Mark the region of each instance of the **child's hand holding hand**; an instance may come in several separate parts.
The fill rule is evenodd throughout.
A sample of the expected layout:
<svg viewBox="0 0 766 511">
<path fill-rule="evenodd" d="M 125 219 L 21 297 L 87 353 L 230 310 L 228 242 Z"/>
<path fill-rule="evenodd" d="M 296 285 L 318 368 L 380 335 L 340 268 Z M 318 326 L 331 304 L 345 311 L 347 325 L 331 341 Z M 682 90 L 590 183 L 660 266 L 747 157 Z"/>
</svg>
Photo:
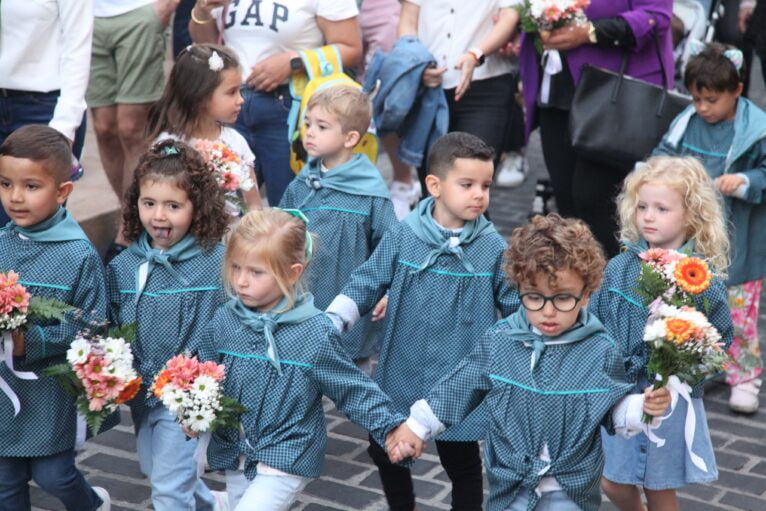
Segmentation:
<svg viewBox="0 0 766 511">
<path fill-rule="evenodd" d="M 653 391 L 651 387 L 647 387 L 644 392 L 644 402 L 643 411 L 647 414 L 653 417 L 659 417 L 664 415 L 671 402 L 671 394 L 665 386 Z"/>
<path fill-rule="evenodd" d="M 19 357 L 24 356 L 26 352 L 25 347 L 25 339 L 24 332 L 20 330 L 16 330 L 12 332 L 13 349 L 12 352 L 12 356 Z"/>
<path fill-rule="evenodd" d="M 419 458 L 425 445 L 423 441 L 403 422 L 395 429 L 388 434 L 386 438 L 386 449 L 393 464 L 409 457 L 415 459 Z M 400 445 L 405 443 L 409 448 Z"/>
<path fill-rule="evenodd" d="M 742 176 L 735 174 L 727 174 L 718 177 L 715 181 L 715 184 L 719 191 L 725 195 L 733 195 L 740 186 L 746 183 L 746 181 Z"/>
<path fill-rule="evenodd" d="M 387 308 L 388 300 L 388 296 L 386 295 L 376 304 L 373 310 L 372 315 L 372 321 L 378 321 L 384 318 Z"/>
</svg>

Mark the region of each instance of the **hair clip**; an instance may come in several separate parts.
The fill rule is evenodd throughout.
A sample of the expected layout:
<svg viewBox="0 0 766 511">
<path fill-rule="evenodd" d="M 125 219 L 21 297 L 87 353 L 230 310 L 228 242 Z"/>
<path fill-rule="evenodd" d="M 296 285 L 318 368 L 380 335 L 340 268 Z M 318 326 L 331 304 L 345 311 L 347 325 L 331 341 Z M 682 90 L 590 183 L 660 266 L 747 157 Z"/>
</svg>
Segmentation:
<svg viewBox="0 0 766 511">
<path fill-rule="evenodd" d="M 729 49 L 724 52 L 724 56 L 730 60 L 735 67 L 738 73 L 742 70 L 743 61 L 744 59 L 742 51 L 738 49 Z"/>
<path fill-rule="evenodd" d="M 690 56 L 695 56 L 702 52 L 706 48 L 706 44 L 700 40 L 694 39 L 689 39 L 687 43 L 687 47 L 689 48 L 689 52 Z"/>
<path fill-rule="evenodd" d="M 180 153 L 177 147 L 173 145 L 166 145 L 161 148 L 160 151 L 162 155 L 163 156 L 167 156 L 176 155 L 180 154 Z"/>
<path fill-rule="evenodd" d="M 313 241 L 310 233 L 308 229 L 309 220 L 300 210 L 296 209 L 286 208 L 282 208 L 274 207 L 273 209 L 277 210 L 282 211 L 301 220 L 306 226 L 305 234 L 306 242 L 306 253 L 307 263 L 310 262 L 313 256 Z"/>
<path fill-rule="evenodd" d="M 208 60 L 208 65 L 211 71 L 218 72 L 224 68 L 224 62 L 218 52 L 214 50 Z"/>
</svg>

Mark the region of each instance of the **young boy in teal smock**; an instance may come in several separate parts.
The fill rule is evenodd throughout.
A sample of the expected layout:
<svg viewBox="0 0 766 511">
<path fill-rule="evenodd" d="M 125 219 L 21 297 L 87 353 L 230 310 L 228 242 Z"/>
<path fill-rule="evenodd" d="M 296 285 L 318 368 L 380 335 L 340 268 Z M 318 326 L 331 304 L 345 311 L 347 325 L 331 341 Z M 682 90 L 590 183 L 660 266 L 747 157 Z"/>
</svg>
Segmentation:
<svg viewBox="0 0 766 511">
<path fill-rule="evenodd" d="M 0 232 L 0 270 L 18 272 L 21 282 L 32 295 L 59 300 L 77 308 L 87 320 L 103 321 L 106 317 L 106 296 L 104 272 L 99 256 L 80 227 L 63 206 L 74 186 L 69 177 L 71 166 L 71 150 L 69 141 L 57 131 L 43 125 L 30 125 L 13 132 L 0 147 L 0 199 L 11 220 Z M 91 488 L 74 464 L 76 437 L 84 440 L 85 430 L 78 430 L 74 401 L 53 378 L 41 374 L 43 369 L 66 361 L 65 354 L 78 331 L 87 325 L 69 313 L 66 321 L 32 325 L 24 332 L 15 331 L 12 335 L 13 342 L 5 342 L 5 363 L 0 362 L 0 378 L 8 387 L 0 396 L 0 511 L 21 511 L 31 509 L 28 483 L 31 478 L 44 490 L 58 498 L 69 511 L 109 510 L 109 495 L 103 488 Z"/>
<path fill-rule="evenodd" d="M 349 282 L 327 310 L 341 328 L 347 329 L 371 309 L 388 292 L 385 328 L 375 380 L 391 398 L 400 413 L 404 413 L 474 348 L 484 331 L 496 322 L 499 310 L 503 316 L 509 315 L 519 307 L 518 293 L 505 279 L 501 263 L 507 243 L 483 215 L 489 205 L 489 191 L 493 175 L 493 150 L 482 141 L 468 133 L 454 132 L 439 139 L 430 151 L 426 181 L 431 197 L 421 202 L 417 209 L 388 231 L 369 260 L 353 273 Z M 442 464 L 452 482 L 452 506 L 457 509 L 480 509 L 483 501 L 480 457 L 478 442 L 484 435 L 485 412 L 480 409 L 465 421 L 450 428 L 437 438 L 436 444 Z M 389 506 L 394 510 L 412 511 L 415 499 L 409 469 L 391 464 L 382 447 L 372 440 L 369 451 L 379 469 Z"/>
<path fill-rule="evenodd" d="M 280 203 L 280 207 L 299 209 L 308 217 L 311 231 L 317 235 L 317 254 L 309 270 L 308 283 L 317 307 L 325 309 L 343 288 L 353 271 L 368 259 L 387 230 L 397 221 L 387 186 L 375 165 L 363 154 L 354 154 L 354 150 L 369 127 L 371 118 L 371 107 L 369 97 L 360 90 L 349 86 L 335 86 L 316 93 L 308 103 L 305 122 L 306 130 L 303 142 L 310 160 L 288 187 Z M 342 336 L 343 346 L 360 367 L 371 373 L 368 358 L 377 351 L 381 327 L 373 322 L 381 317 L 380 313 L 372 312 Z M 376 310 L 384 311 L 385 299 Z"/>
<path fill-rule="evenodd" d="M 600 505 L 599 481 L 603 464 L 600 426 L 627 436 L 643 429 L 642 412 L 660 416 L 671 402 L 667 389 L 624 397 L 632 387 L 626 380 L 621 354 L 599 320 L 587 311 L 589 296 L 599 287 L 605 263 L 600 246 L 583 222 L 554 215 L 534 217 L 531 224 L 514 230 L 506 257 L 508 277 L 519 287 L 523 307 L 488 330 L 473 352 L 411 408 L 410 419 L 386 440 L 393 462 L 420 452 L 424 441 L 467 416 L 482 403 L 486 403 L 490 418 L 484 453 L 490 487 L 488 511 L 525 511 L 537 508 L 564 511 L 596 511 Z"/>
</svg>

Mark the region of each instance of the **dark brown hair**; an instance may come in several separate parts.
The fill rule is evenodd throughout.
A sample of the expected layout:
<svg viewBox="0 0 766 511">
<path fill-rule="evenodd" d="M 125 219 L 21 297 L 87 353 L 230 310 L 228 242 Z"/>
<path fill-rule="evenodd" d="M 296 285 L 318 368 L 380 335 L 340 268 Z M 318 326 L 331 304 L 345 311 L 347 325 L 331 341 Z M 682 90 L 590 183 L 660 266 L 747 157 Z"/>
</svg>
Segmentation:
<svg viewBox="0 0 766 511">
<path fill-rule="evenodd" d="M 68 139 L 62 134 L 49 126 L 37 124 L 30 124 L 16 130 L 8 136 L 0 147 L 0 156 L 10 156 L 16 158 L 31 160 L 41 164 L 46 171 L 54 178 L 57 184 L 70 180 L 72 166 L 72 152 Z"/>
<path fill-rule="evenodd" d="M 708 43 L 703 51 L 690 58 L 685 70 L 684 85 L 689 90 L 694 86 L 698 92 L 704 89 L 713 92 L 734 92 L 743 81 L 745 65 L 743 61 L 742 68 L 739 72 L 732 61 L 725 56 L 724 52 L 735 47 L 716 43 Z"/>
<path fill-rule="evenodd" d="M 154 141 L 161 132 L 169 132 L 186 139 L 191 138 L 192 134 L 207 106 L 211 96 L 222 80 L 222 72 L 229 69 L 239 69 L 239 62 L 233 51 L 223 46 L 212 44 L 195 44 L 186 47 L 179 55 L 172 69 L 162 96 L 150 109 L 147 122 L 147 137 Z M 223 61 L 223 68 L 217 71 L 210 69 L 209 60 L 215 51 Z"/>
<path fill-rule="evenodd" d="M 556 271 L 570 270 L 580 276 L 584 281 L 586 293 L 592 293 L 600 286 L 605 265 L 605 260 L 601 246 L 585 223 L 577 219 L 563 218 L 557 214 L 550 214 L 546 216 L 535 216 L 527 225 L 514 229 L 511 236 L 510 245 L 505 254 L 505 271 L 508 278 L 519 287 L 523 285 L 535 285 L 537 276 L 543 274 L 547 276 L 549 287 L 556 288 Z"/>
<path fill-rule="evenodd" d="M 480 138 L 465 132 L 451 132 L 438 139 L 431 148 L 428 155 L 427 166 L 428 173 L 443 179 L 454 167 L 455 160 L 459 158 L 476 159 L 483 161 L 491 161 L 495 158 L 494 150 Z"/>
<path fill-rule="evenodd" d="M 183 143 L 171 140 L 165 140 L 150 148 L 141 158 L 135 171 L 132 183 L 125 195 L 123 213 L 123 234 L 128 241 L 135 241 L 144 228 L 140 220 L 138 205 L 141 184 L 149 182 L 158 181 L 168 181 L 186 192 L 193 206 L 193 216 L 190 231 L 200 246 L 207 249 L 220 241 L 228 226 L 228 218 L 226 213 L 224 196 L 213 174 L 202 158 L 195 150 Z"/>
</svg>

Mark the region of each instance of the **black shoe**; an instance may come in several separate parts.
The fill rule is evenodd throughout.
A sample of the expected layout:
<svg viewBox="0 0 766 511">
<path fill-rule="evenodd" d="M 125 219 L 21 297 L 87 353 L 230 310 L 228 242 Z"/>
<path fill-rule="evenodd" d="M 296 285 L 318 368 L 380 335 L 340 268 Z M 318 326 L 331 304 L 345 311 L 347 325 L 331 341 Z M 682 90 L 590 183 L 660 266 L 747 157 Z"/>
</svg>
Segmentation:
<svg viewBox="0 0 766 511">
<path fill-rule="evenodd" d="M 128 248 L 127 246 L 113 242 L 108 248 L 104 256 L 104 264 L 106 265 L 115 257 L 121 253 Z"/>
</svg>

